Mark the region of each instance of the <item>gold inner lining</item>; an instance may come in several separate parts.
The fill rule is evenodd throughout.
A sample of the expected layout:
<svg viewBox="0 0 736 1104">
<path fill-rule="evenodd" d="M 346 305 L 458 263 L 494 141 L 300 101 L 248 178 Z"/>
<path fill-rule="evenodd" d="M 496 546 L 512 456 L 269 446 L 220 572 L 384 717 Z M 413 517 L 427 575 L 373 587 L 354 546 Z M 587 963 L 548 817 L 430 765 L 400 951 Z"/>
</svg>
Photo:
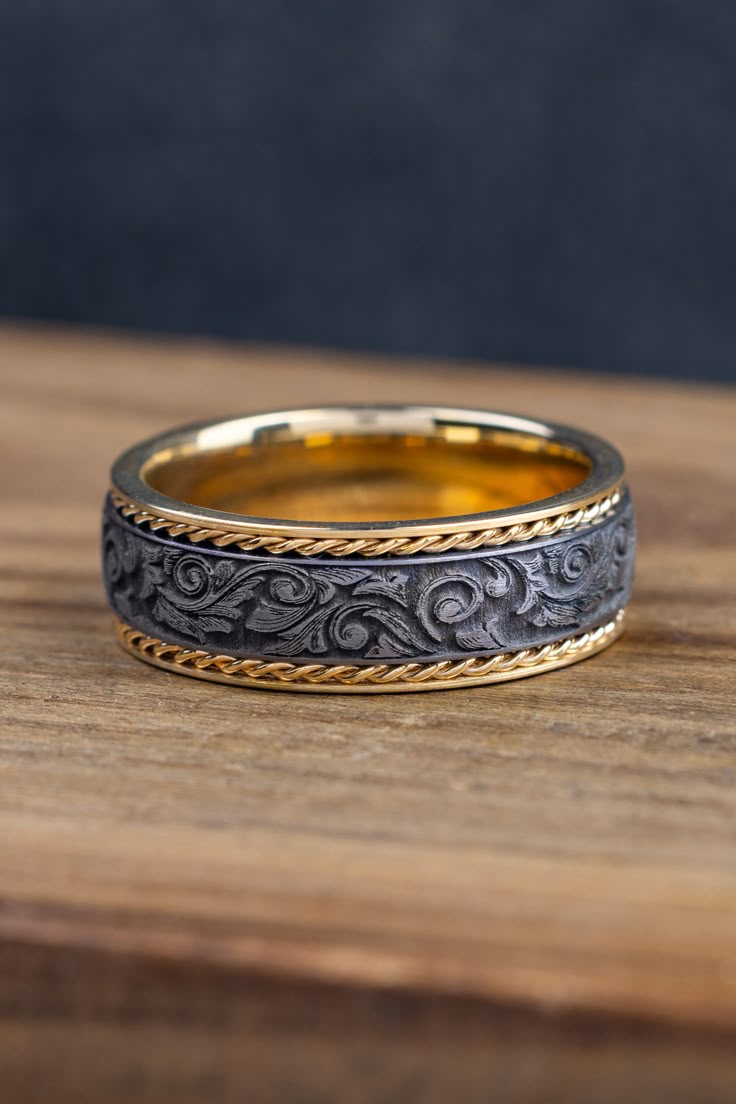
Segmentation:
<svg viewBox="0 0 736 1104">
<path fill-rule="evenodd" d="M 154 490 L 188 504 L 219 511 L 302 522 L 369 522 L 444 517 L 513 508 L 569 490 L 583 481 L 590 472 L 590 462 L 581 452 L 534 435 L 482 429 L 465 425 L 440 426 L 434 435 L 307 433 L 303 438 L 274 440 L 272 435 L 248 444 L 204 450 L 192 446 L 156 453 L 146 464 L 141 476 Z"/>
</svg>

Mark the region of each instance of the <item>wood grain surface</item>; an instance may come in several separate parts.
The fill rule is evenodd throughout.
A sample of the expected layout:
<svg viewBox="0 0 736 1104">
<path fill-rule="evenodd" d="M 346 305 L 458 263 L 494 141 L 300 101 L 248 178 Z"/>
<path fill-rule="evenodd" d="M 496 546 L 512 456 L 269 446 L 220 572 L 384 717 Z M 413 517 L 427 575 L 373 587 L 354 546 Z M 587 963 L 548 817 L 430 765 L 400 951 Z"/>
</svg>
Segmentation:
<svg viewBox="0 0 736 1104">
<path fill-rule="evenodd" d="M 722 389 L 536 371 L 140 339 L 5 326 L 0 332 L 2 663 L 0 667 L 0 1073 L 6 1101 L 419 1101 L 734 1101 L 736 1085 L 736 392 Z M 577 424 L 611 438 L 626 456 L 641 531 L 637 579 L 627 634 L 607 653 L 561 672 L 486 688 L 408 696 L 318 697 L 238 690 L 155 671 L 125 655 L 115 644 L 97 567 L 99 511 L 112 458 L 134 440 L 181 422 L 254 410 L 344 400 L 434 401 L 501 409 Z"/>
</svg>

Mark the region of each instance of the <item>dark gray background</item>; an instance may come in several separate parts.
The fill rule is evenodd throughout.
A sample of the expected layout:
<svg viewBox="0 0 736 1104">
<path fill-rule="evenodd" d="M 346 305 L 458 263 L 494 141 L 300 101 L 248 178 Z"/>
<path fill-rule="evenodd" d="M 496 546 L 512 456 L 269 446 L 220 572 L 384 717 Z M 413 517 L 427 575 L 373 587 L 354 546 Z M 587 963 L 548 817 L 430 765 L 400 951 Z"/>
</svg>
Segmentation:
<svg viewBox="0 0 736 1104">
<path fill-rule="evenodd" d="M 563 364 L 589 369 L 734 379 L 736 344 L 736 6 L 723 0 L 543 0 L 370 0 L 251 0 L 0 0 L 0 313 L 13 316 L 364 348 Z"/>
</svg>

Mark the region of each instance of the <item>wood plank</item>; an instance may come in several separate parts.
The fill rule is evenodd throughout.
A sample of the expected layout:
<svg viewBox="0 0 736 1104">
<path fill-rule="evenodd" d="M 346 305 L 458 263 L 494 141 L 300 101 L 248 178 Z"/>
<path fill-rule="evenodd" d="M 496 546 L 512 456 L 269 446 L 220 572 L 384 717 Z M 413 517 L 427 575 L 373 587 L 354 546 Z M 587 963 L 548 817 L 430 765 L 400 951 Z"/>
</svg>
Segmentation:
<svg viewBox="0 0 736 1104">
<path fill-rule="evenodd" d="M 403 1104 L 408 1100 L 429 1104 L 486 1104 L 490 1099 L 535 1104 L 540 1101 L 593 1101 L 597 1104 L 620 1104 L 621 1100 L 666 1104 L 734 1100 L 733 1040 L 724 1034 L 580 1014 L 546 1014 L 524 1007 L 431 992 L 330 984 L 239 973 L 210 963 L 165 960 L 88 950 L 57 949 L 10 943 L 0 953 L 0 1063 L 3 1104 L 121 1104 L 175 1101 L 179 1104 L 303 1101 L 338 1101 L 342 1104 Z"/>
<path fill-rule="evenodd" d="M 0 931 L 5 939 L 90 966 L 96 953 L 127 963 L 168 962 L 178 970 L 216 968 L 219 976 L 272 978 L 272 985 L 343 986 L 348 991 L 422 995 L 447 1011 L 456 1000 L 527 1010 L 528 1015 L 614 1017 L 686 1033 L 705 1070 L 708 1047 L 736 1032 L 736 562 L 736 394 L 731 390 L 503 367 L 487 368 L 195 342 L 182 343 L 7 326 L 0 331 L 3 535 L 0 560 L 4 655 L 0 673 Z M 535 679 L 451 693 L 354 699 L 241 691 L 157 672 L 125 656 L 114 643 L 98 573 L 98 515 L 110 461 L 128 443 L 171 425 L 209 416 L 341 400 L 428 401 L 505 409 L 581 425 L 615 440 L 626 456 L 639 520 L 641 552 L 629 628 L 623 640 L 597 659 Z M 552 1049 L 567 1047 L 561 1030 Z"/>
</svg>

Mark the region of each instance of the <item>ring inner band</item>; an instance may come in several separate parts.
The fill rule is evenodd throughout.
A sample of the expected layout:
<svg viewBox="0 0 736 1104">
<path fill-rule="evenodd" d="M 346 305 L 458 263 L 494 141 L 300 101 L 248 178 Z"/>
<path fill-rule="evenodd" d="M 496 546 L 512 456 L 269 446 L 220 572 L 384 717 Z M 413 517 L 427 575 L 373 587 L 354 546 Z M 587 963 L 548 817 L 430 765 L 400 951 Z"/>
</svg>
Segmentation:
<svg viewBox="0 0 736 1104">
<path fill-rule="evenodd" d="M 191 441 L 154 451 L 140 473 L 146 484 L 163 495 L 205 509 L 259 517 L 331 522 L 361 522 L 402 520 L 470 514 L 509 509 L 568 491 L 586 480 L 592 464 L 582 450 L 535 434 L 450 421 L 406 428 L 403 432 L 376 424 L 363 428 L 344 423 L 336 416 L 332 425 L 326 422 L 253 426 L 251 419 L 209 427 Z"/>
</svg>

